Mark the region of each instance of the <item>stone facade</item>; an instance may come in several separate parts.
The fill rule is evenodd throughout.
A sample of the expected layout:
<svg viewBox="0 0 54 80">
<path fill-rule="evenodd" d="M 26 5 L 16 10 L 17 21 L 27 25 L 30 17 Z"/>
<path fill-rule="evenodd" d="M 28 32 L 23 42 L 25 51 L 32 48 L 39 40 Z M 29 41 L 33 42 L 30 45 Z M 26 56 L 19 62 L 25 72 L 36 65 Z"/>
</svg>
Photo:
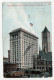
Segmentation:
<svg viewBox="0 0 54 80">
<path fill-rule="evenodd" d="M 13 63 L 17 63 L 18 64 L 17 68 L 32 68 L 33 66 L 33 56 L 37 56 L 38 54 L 38 37 L 35 37 L 37 36 L 21 28 L 18 29 L 14 30 L 11 32 L 10 33 L 10 62 Z"/>
<path fill-rule="evenodd" d="M 46 60 L 40 58 L 42 57 L 38 55 L 38 57 L 36 58 L 34 58 L 33 64 L 34 64 L 33 68 L 36 69 L 38 69 L 42 71 L 46 71 Z"/>
<path fill-rule="evenodd" d="M 8 59 L 9 58 L 5 57 L 3 58 L 3 62 L 7 62 L 8 64 Z"/>
</svg>

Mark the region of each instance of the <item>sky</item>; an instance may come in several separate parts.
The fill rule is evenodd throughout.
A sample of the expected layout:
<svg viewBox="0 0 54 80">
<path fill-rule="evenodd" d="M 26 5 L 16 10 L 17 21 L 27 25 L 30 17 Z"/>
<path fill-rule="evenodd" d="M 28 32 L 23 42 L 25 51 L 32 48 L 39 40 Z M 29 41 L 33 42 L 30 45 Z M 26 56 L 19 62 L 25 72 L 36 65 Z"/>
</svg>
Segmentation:
<svg viewBox="0 0 54 80">
<path fill-rule="evenodd" d="M 6 2 L 8 3 L 3 3 L 2 7 L 3 11 L 2 9 L 3 16 L 1 17 L 3 17 L 2 21 L 3 25 L 3 53 L 4 51 L 3 55 L 4 57 L 8 57 L 8 51 L 10 48 L 10 37 L 9 33 L 13 30 L 19 28 L 23 28 L 28 31 L 36 35 L 39 39 L 38 42 L 39 40 L 39 45 L 42 50 L 42 38 L 41 34 L 45 27 L 46 26 L 52 35 L 52 31 L 51 27 L 52 29 L 51 16 L 52 18 L 51 13 L 51 3 L 49 2 L 50 3 L 44 2 L 46 3 L 42 2 L 43 3 L 39 2 L 40 3 L 36 2 L 35 3 L 33 2 L 29 2 L 31 3 L 26 2 L 28 3 L 24 2 L 23 4 L 23 2 L 19 3 L 12 3 L 14 2 L 10 3 Z M 32 25 L 34 26 L 30 26 L 30 23 L 34 24 Z"/>
</svg>

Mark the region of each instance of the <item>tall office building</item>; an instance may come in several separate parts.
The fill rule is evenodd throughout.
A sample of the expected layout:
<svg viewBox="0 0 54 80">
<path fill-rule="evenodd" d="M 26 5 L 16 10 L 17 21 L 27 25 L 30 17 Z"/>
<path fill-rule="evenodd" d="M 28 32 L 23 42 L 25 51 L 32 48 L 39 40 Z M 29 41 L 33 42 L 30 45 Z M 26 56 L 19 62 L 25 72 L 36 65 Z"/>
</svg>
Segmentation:
<svg viewBox="0 0 54 80">
<path fill-rule="evenodd" d="M 18 64 L 17 67 L 20 68 L 33 68 L 33 56 L 37 56 L 38 54 L 38 37 L 35 37 L 37 36 L 21 28 L 18 29 L 14 30 L 11 32 L 10 33 L 10 62 L 13 63 L 17 63 Z"/>
<path fill-rule="evenodd" d="M 50 33 L 47 28 L 48 27 L 45 27 L 42 33 L 42 50 L 45 52 L 50 52 Z"/>
</svg>

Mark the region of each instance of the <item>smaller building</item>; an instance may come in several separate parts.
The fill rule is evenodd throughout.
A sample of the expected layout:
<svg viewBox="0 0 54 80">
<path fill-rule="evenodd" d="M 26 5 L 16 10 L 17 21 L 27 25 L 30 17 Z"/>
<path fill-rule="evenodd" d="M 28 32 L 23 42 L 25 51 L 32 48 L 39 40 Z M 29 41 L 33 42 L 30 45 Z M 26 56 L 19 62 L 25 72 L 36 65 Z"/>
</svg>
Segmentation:
<svg viewBox="0 0 54 80">
<path fill-rule="evenodd" d="M 8 58 L 7 57 L 3 57 L 3 62 L 9 63 L 8 62 Z"/>
<path fill-rule="evenodd" d="M 42 58 L 43 59 L 47 60 L 46 61 L 46 70 L 48 71 L 52 71 L 52 52 L 46 52 L 48 53 L 41 51 L 40 50 L 39 54 Z"/>
<path fill-rule="evenodd" d="M 3 64 L 4 68 L 4 73 L 7 73 L 12 71 L 16 71 L 17 70 L 16 65 L 17 64 L 11 63 L 5 63 Z"/>
<path fill-rule="evenodd" d="M 41 59 L 41 56 L 38 55 L 37 58 L 35 58 L 33 62 L 35 62 L 32 64 L 34 64 L 33 68 L 36 69 L 38 69 L 42 71 L 46 71 L 46 60 L 45 59 Z"/>
</svg>

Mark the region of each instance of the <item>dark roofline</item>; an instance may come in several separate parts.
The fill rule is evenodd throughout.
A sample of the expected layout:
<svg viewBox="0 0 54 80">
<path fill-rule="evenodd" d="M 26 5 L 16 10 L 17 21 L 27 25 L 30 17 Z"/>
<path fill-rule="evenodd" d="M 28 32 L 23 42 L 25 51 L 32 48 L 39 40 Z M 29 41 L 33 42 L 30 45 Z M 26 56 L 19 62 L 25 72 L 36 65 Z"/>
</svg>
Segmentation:
<svg viewBox="0 0 54 80">
<path fill-rule="evenodd" d="M 45 31 L 50 33 L 51 32 L 47 29 L 46 25 L 44 29 L 42 32 L 43 33 L 45 33 Z"/>
<path fill-rule="evenodd" d="M 10 34 L 14 33 L 18 31 L 22 31 L 27 33 L 37 38 L 37 39 L 39 38 L 35 36 L 37 35 L 35 35 L 32 33 L 31 33 L 28 31 L 22 28 L 17 28 L 19 29 L 16 29 L 9 33 Z"/>
<path fill-rule="evenodd" d="M 15 63 L 4 62 L 4 64 L 15 64 L 18 65 Z"/>
<path fill-rule="evenodd" d="M 8 57 L 3 57 L 3 59 L 8 59 Z"/>
</svg>

